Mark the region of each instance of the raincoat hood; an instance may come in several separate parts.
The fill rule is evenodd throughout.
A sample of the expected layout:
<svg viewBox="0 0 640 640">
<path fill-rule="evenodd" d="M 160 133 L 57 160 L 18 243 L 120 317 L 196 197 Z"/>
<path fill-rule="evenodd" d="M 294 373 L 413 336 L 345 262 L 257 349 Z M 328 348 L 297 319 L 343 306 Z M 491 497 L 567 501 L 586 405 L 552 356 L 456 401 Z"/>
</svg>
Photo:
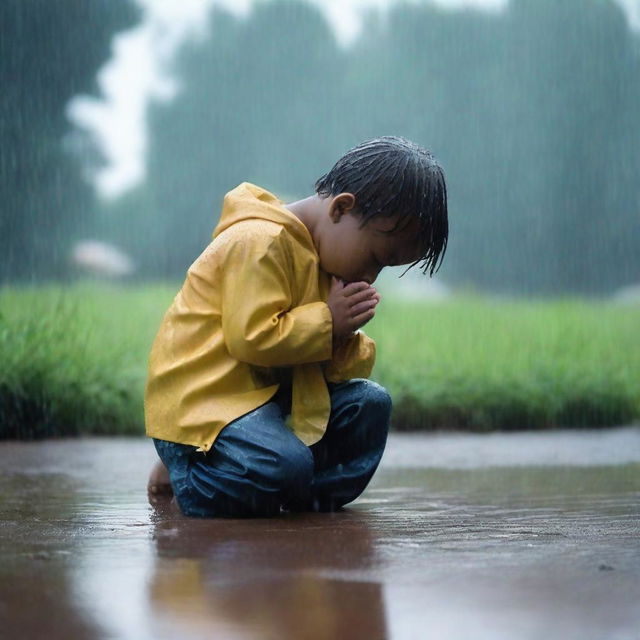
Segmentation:
<svg viewBox="0 0 640 640">
<path fill-rule="evenodd" d="M 284 226 L 293 237 L 304 245 L 315 250 L 310 233 L 304 224 L 291 212 L 285 207 L 283 202 L 266 190 L 248 182 L 244 182 L 234 189 L 227 193 L 224 199 L 220 219 L 213 233 L 213 239 L 234 224 L 243 221 L 255 219 L 271 221 Z"/>
</svg>

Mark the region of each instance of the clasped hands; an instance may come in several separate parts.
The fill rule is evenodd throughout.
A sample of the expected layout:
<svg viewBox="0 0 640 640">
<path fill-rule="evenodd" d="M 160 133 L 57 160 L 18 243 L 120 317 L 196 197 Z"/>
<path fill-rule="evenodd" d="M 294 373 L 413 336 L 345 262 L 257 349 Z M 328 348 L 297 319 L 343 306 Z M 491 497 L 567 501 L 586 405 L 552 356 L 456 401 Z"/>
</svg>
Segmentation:
<svg viewBox="0 0 640 640">
<path fill-rule="evenodd" d="M 375 308 L 380 301 L 380 295 L 374 287 L 365 281 L 346 283 L 333 276 L 327 303 L 331 312 L 333 321 L 333 331 L 334 345 L 341 343 L 357 330 L 373 318 L 375 314 Z"/>
</svg>

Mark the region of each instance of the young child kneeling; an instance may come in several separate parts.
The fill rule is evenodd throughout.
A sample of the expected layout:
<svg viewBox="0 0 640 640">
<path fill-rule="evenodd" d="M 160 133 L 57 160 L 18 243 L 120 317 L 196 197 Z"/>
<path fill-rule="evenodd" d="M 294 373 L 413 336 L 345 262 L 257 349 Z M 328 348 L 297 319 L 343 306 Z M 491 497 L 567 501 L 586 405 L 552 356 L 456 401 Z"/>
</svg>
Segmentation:
<svg viewBox="0 0 640 640">
<path fill-rule="evenodd" d="M 282 511 L 334 511 L 361 495 L 380 462 L 387 436 L 391 403 L 384 388 L 367 380 L 374 364 L 375 344 L 359 329 L 373 317 L 380 297 L 372 284 L 385 266 L 418 264 L 432 275 L 444 256 L 448 234 L 446 186 L 442 169 L 430 153 L 404 138 L 384 137 L 365 142 L 349 151 L 315 184 L 316 195 L 287 205 L 265 190 L 245 182 L 227 194 L 212 242 L 190 268 L 184 284 L 164 318 L 152 348 L 145 402 L 146 427 L 160 457 L 149 478 L 150 493 L 172 491 L 182 512 L 188 516 L 215 517 L 275 516 Z"/>
</svg>

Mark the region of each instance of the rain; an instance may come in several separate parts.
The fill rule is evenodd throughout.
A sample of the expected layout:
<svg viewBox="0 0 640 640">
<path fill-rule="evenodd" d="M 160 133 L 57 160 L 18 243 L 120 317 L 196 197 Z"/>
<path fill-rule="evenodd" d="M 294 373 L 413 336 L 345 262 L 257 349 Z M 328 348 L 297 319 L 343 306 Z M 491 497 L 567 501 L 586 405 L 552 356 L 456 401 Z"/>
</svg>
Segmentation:
<svg viewBox="0 0 640 640">
<path fill-rule="evenodd" d="M 56 0 L 3 0 L 0 10 L 0 186 L 0 629 L 20 638 L 382 638 L 634 638 L 638 628 L 640 485 L 640 0 Z M 402 136 L 429 150 L 445 170 L 450 234 L 443 262 L 432 278 L 418 267 L 390 266 L 374 281 L 381 300 L 363 330 L 377 344 L 373 378 L 394 399 L 389 438 L 378 470 L 360 498 L 333 513 L 297 512 L 283 504 L 279 517 L 208 519 L 183 516 L 167 477 L 168 496 L 146 487 L 158 457 L 145 433 L 145 395 L 152 344 L 191 267 L 210 245 L 227 192 L 251 182 L 289 205 L 314 195 L 314 185 L 348 149 L 378 136 Z M 284 375 L 253 367 L 252 380 Z"/>
</svg>

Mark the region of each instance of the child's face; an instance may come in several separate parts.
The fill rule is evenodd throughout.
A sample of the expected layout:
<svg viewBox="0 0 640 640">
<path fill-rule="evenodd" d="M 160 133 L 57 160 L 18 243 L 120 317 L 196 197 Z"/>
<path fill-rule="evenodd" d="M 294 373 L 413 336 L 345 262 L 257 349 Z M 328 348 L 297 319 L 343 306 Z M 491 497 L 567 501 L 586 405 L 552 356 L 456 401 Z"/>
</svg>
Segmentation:
<svg viewBox="0 0 640 640">
<path fill-rule="evenodd" d="M 363 226 L 360 215 L 350 212 L 330 212 L 325 220 L 318 238 L 318 250 L 322 269 L 347 283 L 363 281 L 373 283 L 382 269 L 387 266 L 394 266 L 411 264 L 422 257 L 418 231 L 418 221 L 414 220 L 401 231 L 387 233 L 397 224 L 397 216 L 374 218 Z"/>
</svg>

